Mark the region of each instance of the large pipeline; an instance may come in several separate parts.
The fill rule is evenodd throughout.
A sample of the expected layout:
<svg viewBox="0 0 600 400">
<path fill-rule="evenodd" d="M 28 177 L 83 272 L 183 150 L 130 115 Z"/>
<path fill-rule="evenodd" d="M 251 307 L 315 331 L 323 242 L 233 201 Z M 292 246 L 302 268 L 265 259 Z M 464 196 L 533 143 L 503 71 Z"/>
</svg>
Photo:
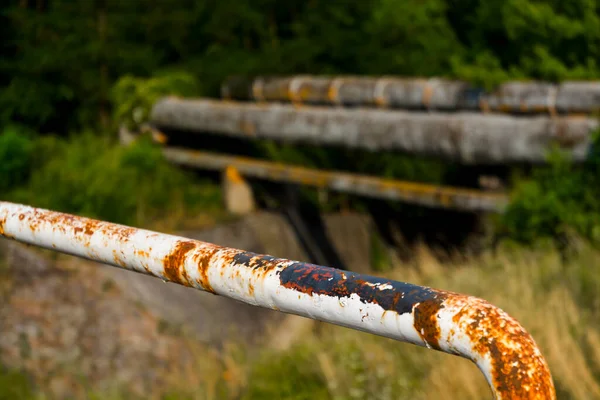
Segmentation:
<svg viewBox="0 0 600 400">
<path fill-rule="evenodd" d="M 496 400 L 556 400 L 556 393 L 549 368 L 534 340 L 516 320 L 494 305 L 476 297 L 315 265 L 263 255 L 184 238 L 7 202 L 0 202 L 0 236 L 48 249 L 130 270 L 219 295 L 253 305 L 323 321 L 464 357 L 475 363 L 484 375 Z"/>
<path fill-rule="evenodd" d="M 465 110 L 487 112 L 564 114 L 575 113 L 583 113 L 588 114 L 600 111 L 600 81 L 569 81 L 558 84 L 544 82 L 518 81 L 501 84 L 495 91 L 488 92 L 462 81 L 437 78 L 405 78 L 390 76 L 375 77 L 355 76 L 328 76 L 298 75 L 279 77 L 258 77 L 251 79 L 232 77 L 226 80 L 221 87 L 221 94 L 224 99 L 275 102 L 291 102 L 299 104 L 315 104 L 345 106 L 363 106 L 405 109 L 421 109 L 455 111 Z"/>
<path fill-rule="evenodd" d="M 592 142 L 591 133 L 600 126 L 598 120 L 584 117 L 517 117 L 494 114 L 485 115 L 477 113 L 465 112 L 449 114 L 382 110 L 363 108 L 355 109 L 275 104 L 264 104 L 198 99 L 183 99 L 168 97 L 160 100 L 154 105 L 151 112 L 150 123 L 159 129 L 188 131 L 192 133 L 210 133 L 234 137 L 278 140 L 283 142 L 356 148 L 374 151 L 398 151 L 415 155 L 436 157 L 465 164 L 545 163 L 550 148 L 557 146 L 567 151 L 574 161 L 580 162 L 586 160 Z"/>
</svg>

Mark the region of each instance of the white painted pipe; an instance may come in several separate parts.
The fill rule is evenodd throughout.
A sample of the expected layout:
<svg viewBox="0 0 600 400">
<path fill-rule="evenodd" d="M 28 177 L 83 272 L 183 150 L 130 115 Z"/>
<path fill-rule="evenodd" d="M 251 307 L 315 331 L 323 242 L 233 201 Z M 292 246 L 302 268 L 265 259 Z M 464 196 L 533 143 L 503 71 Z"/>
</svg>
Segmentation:
<svg viewBox="0 0 600 400">
<path fill-rule="evenodd" d="M 237 250 L 199 241 L 7 202 L 0 202 L 0 236 L 149 275 L 251 304 L 331 323 L 462 356 L 475 362 L 486 378 L 496 399 L 548 400 L 557 398 L 549 368 L 532 337 L 514 319 L 498 308 L 479 298 L 346 271 Z"/>
</svg>

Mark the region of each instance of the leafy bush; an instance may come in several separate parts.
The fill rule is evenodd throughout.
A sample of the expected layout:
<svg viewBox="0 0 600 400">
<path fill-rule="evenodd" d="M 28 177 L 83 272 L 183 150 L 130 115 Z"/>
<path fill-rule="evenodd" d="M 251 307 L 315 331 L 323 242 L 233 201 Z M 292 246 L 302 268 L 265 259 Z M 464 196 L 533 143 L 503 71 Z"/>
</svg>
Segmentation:
<svg viewBox="0 0 600 400">
<path fill-rule="evenodd" d="M 35 7 L 22 7 L 20 2 L 3 2 L 0 10 L 6 21 L 0 28 L 7 44 L 0 49 L 0 106 L 0 121 L 22 121 L 37 130 L 61 132 L 92 125 L 107 108 L 107 90 L 122 76 L 120 85 L 133 100 L 135 77 L 148 77 L 165 68 L 178 68 L 202 78 L 203 95 L 218 95 L 221 82 L 229 75 L 280 74 L 396 74 L 412 76 L 444 75 L 470 79 L 489 85 L 508 79 L 597 79 L 600 75 L 600 13 L 596 0 L 382 0 L 368 1 L 340 0 L 333 2 L 324 0 L 283 2 L 274 0 L 247 3 L 231 0 L 205 2 L 192 8 L 188 0 L 174 0 L 147 7 L 147 0 L 102 3 L 86 2 L 77 7 L 65 0 L 52 2 L 52 12 L 42 12 Z M 108 29 L 89 29 L 105 17 Z M 157 75 L 148 81 L 148 88 L 156 83 Z"/>
<path fill-rule="evenodd" d="M 11 126 L 4 129 L 0 136 L 0 193 L 5 193 L 17 186 L 24 183 L 29 176 L 30 170 L 30 163 L 32 162 L 34 145 L 31 137 L 16 127 Z"/>
<path fill-rule="evenodd" d="M 29 380 L 24 374 L 16 371 L 9 371 L 0 366 L 0 399 L 21 400 L 29 400 L 37 398 Z"/>
<path fill-rule="evenodd" d="M 125 123 L 131 130 L 147 120 L 153 104 L 161 97 L 169 95 L 176 95 L 187 96 L 199 94 L 200 88 L 196 78 L 187 73 L 175 71 L 176 72 L 164 72 L 156 75 L 150 78 L 143 78 L 126 75 L 122 77 L 117 81 L 112 90 L 112 99 L 114 106 L 114 117 L 117 123 Z"/>
<path fill-rule="evenodd" d="M 315 361 L 314 347 L 301 346 L 288 353 L 280 354 L 270 354 L 257 362 L 253 365 L 248 379 L 249 385 L 242 399 L 247 400 L 278 399 L 303 400 L 316 399 L 330 399 L 326 384 L 325 377 L 321 374 L 319 366 Z M 297 385 L 301 384 L 301 388 Z"/>
<path fill-rule="evenodd" d="M 541 238 L 565 239 L 574 234 L 596 241 L 600 240 L 600 185 L 600 151 L 598 147 L 599 140 L 596 134 L 592 151 L 587 162 L 582 165 L 576 165 L 563 154 L 557 151 L 552 152 L 549 158 L 549 166 L 537 167 L 529 178 L 518 181 L 515 187 L 511 203 L 500 221 L 500 232 L 518 241 L 532 243 Z"/>
<path fill-rule="evenodd" d="M 196 181 L 181 170 L 169 164 L 162 156 L 161 149 L 148 140 L 142 140 L 127 147 L 119 146 L 107 139 L 86 132 L 68 140 L 47 137 L 36 141 L 36 154 L 46 155 L 45 159 L 39 160 L 28 184 L 12 194 L 13 199 L 37 206 L 69 212 L 126 224 L 144 224 L 166 214 L 176 215 L 197 208 L 212 210 L 220 206 L 220 189 L 213 185 Z"/>
<path fill-rule="evenodd" d="M 468 51 L 451 55 L 453 67 L 452 75 L 480 83 L 488 88 L 508 79 L 539 79 L 553 81 L 559 81 L 567 79 L 597 79 L 600 72 L 596 61 L 599 54 L 596 44 L 600 36 L 600 13 L 596 3 L 585 0 L 570 0 L 559 2 L 551 0 L 496 0 L 491 1 L 471 0 L 453 3 L 447 14 L 453 28 L 461 41 L 467 45 Z"/>
</svg>

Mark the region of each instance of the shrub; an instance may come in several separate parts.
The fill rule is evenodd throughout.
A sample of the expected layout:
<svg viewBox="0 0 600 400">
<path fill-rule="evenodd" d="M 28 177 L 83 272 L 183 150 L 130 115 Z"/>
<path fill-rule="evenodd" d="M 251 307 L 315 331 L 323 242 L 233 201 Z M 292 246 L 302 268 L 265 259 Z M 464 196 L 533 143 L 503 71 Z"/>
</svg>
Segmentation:
<svg viewBox="0 0 600 400">
<path fill-rule="evenodd" d="M 29 400 L 37 398 L 30 382 L 27 376 L 17 371 L 9 371 L 0 366 L 0 399 L 21 400 Z"/>
<path fill-rule="evenodd" d="M 594 241 L 600 240 L 600 204 L 597 200 L 600 196 L 600 154 L 597 135 L 593 147 L 587 162 L 582 165 L 576 165 L 568 157 L 556 150 L 549 155 L 549 166 L 535 168 L 530 177 L 516 182 L 510 205 L 500 220 L 500 232 L 520 242 L 531 243 L 540 238 L 564 239 L 575 234 Z"/>
<path fill-rule="evenodd" d="M 9 126 L 0 134 L 0 192 L 5 193 L 26 181 L 30 173 L 30 166 L 33 156 L 33 142 L 31 137 L 17 127 Z"/>
<path fill-rule="evenodd" d="M 319 366 L 315 361 L 314 349 L 304 346 L 300 346 L 292 351 L 282 354 L 271 354 L 254 364 L 248 380 L 250 384 L 242 398 L 244 400 L 275 399 L 275 398 L 295 400 L 312 399 L 330 399 L 324 376 L 321 374 Z"/>
<path fill-rule="evenodd" d="M 196 79 L 190 74 L 183 72 L 164 72 L 149 78 L 141 78 L 130 75 L 125 75 L 118 80 L 112 89 L 111 96 L 114 107 L 114 118 L 116 122 L 126 124 L 129 129 L 134 129 L 148 119 L 153 104 L 163 96 L 172 95 L 179 95 L 183 96 L 196 95 L 200 93 L 200 87 Z"/>
<path fill-rule="evenodd" d="M 220 192 L 217 186 L 194 180 L 185 172 L 169 164 L 162 156 L 160 148 L 147 140 L 142 140 L 126 147 L 117 145 L 109 140 L 89 133 L 84 133 L 67 140 L 48 137 L 36 142 L 36 153 L 45 154 L 45 158 L 39 160 L 28 184 L 13 194 L 13 199 L 37 206 L 69 212 L 126 224 L 145 224 L 167 214 L 180 214 L 188 210 L 201 208 L 211 210 L 219 207 Z"/>
</svg>

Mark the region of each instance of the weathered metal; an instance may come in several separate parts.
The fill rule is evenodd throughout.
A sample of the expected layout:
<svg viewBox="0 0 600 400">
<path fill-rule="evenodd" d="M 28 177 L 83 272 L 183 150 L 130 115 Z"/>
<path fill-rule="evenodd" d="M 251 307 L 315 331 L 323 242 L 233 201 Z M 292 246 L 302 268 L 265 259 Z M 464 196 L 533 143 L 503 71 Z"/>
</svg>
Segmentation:
<svg viewBox="0 0 600 400">
<path fill-rule="evenodd" d="M 473 189 L 458 188 L 389 179 L 341 172 L 317 170 L 243 157 L 225 155 L 182 148 L 164 147 L 163 153 L 170 162 L 184 166 L 222 171 L 231 166 L 243 175 L 272 181 L 294 183 L 375 198 L 406 202 L 430 207 L 452 209 L 466 211 L 501 212 L 508 203 L 508 197 L 501 193 L 494 193 Z"/>
<path fill-rule="evenodd" d="M 269 139 L 293 143 L 360 148 L 372 151 L 388 150 L 399 151 L 416 155 L 437 157 L 465 164 L 545 163 L 550 148 L 556 145 L 568 152 L 576 162 L 586 160 L 591 144 L 591 133 L 600 126 L 598 119 L 579 117 L 517 117 L 495 114 L 484 115 L 477 113 L 431 113 L 361 108 L 357 109 L 287 105 L 272 103 L 249 103 L 200 99 L 181 99 L 170 97 L 159 100 L 154 106 L 151 113 L 151 124 L 160 129 L 172 129 L 200 133 L 205 132 L 233 137 Z"/>
<path fill-rule="evenodd" d="M 533 339 L 517 321 L 493 305 L 479 298 L 341 270 L 237 250 L 189 239 L 17 204 L 0 202 L 0 235 L 22 242 L 123 268 L 265 308 L 273 309 L 335 324 L 464 357 L 476 363 L 485 376 L 496 399 L 511 400 L 555 399 L 556 395 L 549 367 Z"/>
<path fill-rule="evenodd" d="M 462 81 L 437 78 L 405 78 L 389 76 L 376 77 L 366 76 L 324 76 L 298 75 L 281 77 L 257 77 L 253 79 L 234 77 L 226 80 L 221 87 L 222 98 L 227 99 L 353 106 L 371 106 L 387 108 L 422 109 L 455 111 L 466 110 L 487 112 L 491 111 L 513 113 L 545 113 L 553 115 L 557 113 L 592 113 L 600 110 L 600 81 L 569 81 L 558 84 L 543 82 L 508 82 L 501 85 L 494 91 L 488 92 Z"/>
</svg>

